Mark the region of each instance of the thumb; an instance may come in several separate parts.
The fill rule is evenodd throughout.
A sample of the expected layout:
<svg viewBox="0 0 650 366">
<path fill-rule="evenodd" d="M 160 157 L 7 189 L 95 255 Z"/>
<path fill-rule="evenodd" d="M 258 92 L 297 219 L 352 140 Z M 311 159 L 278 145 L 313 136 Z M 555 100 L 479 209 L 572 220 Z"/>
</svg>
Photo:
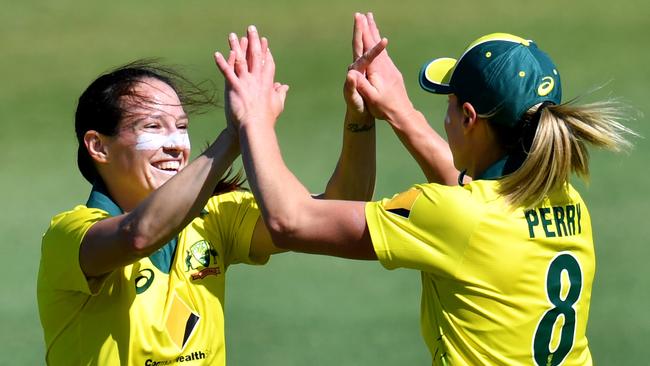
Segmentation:
<svg viewBox="0 0 650 366">
<path fill-rule="evenodd" d="M 289 88 L 289 86 L 285 84 L 282 84 L 278 82 L 274 82 L 274 88 L 275 92 L 279 95 L 282 105 L 284 105 Z"/>
<path fill-rule="evenodd" d="M 373 100 L 378 98 L 379 94 L 376 88 L 370 83 L 366 77 L 359 72 L 355 70 L 350 70 L 348 73 L 348 77 L 354 77 L 354 84 L 356 85 L 356 89 L 361 95 L 365 100 Z"/>
<path fill-rule="evenodd" d="M 360 73 L 355 70 L 349 70 L 347 74 L 344 86 L 346 94 L 350 94 L 354 93 L 357 87 L 357 78 L 356 74 Z"/>
</svg>

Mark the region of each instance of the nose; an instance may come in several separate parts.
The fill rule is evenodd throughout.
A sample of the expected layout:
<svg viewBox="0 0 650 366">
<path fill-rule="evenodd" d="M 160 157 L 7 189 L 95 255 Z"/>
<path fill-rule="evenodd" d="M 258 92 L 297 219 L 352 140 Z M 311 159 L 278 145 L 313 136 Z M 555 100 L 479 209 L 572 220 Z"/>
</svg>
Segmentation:
<svg viewBox="0 0 650 366">
<path fill-rule="evenodd" d="M 187 133 L 181 133 L 177 131 L 167 136 L 167 137 L 162 147 L 166 150 L 177 150 L 179 151 L 190 148 L 190 144 L 189 137 Z"/>
</svg>

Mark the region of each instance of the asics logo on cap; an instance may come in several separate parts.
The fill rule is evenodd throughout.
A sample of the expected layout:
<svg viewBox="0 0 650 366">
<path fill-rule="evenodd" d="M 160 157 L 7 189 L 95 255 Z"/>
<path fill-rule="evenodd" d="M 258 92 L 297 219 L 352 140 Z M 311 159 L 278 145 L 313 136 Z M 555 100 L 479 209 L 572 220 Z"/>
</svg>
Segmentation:
<svg viewBox="0 0 650 366">
<path fill-rule="evenodd" d="M 538 86 L 537 93 L 541 96 L 545 96 L 549 94 L 553 89 L 555 85 L 555 82 L 553 78 L 549 76 L 547 76 L 542 79 L 542 83 Z"/>
</svg>

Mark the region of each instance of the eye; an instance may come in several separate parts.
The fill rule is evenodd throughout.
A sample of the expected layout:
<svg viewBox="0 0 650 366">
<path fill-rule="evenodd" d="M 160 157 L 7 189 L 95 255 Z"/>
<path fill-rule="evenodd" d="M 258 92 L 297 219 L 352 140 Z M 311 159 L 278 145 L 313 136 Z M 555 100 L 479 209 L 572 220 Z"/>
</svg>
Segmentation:
<svg viewBox="0 0 650 366">
<path fill-rule="evenodd" d="M 188 123 L 180 123 L 178 124 L 177 124 L 176 128 L 180 130 L 187 130 L 188 128 Z"/>
<path fill-rule="evenodd" d="M 151 123 L 146 123 L 144 126 L 145 129 L 150 130 L 157 130 L 161 128 L 161 127 L 160 123 L 154 122 L 149 122 Z"/>
</svg>

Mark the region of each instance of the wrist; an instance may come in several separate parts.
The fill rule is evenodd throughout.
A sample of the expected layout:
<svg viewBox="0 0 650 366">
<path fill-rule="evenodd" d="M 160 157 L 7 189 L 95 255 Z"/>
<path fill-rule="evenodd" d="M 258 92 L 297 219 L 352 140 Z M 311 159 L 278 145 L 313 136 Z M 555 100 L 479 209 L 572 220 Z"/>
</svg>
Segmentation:
<svg viewBox="0 0 650 366">
<path fill-rule="evenodd" d="M 359 113 L 358 111 L 352 110 L 348 108 L 346 111 L 345 120 L 344 118 L 345 129 L 354 132 L 358 132 L 370 130 L 374 127 L 375 123 L 375 119 L 371 114 L 367 112 L 363 113 Z"/>
<path fill-rule="evenodd" d="M 260 117 L 252 116 L 248 116 L 240 119 L 237 125 L 237 131 L 240 135 L 243 132 L 250 132 L 251 130 L 268 129 L 274 130 L 275 118 L 271 118 L 267 116 Z"/>
<path fill-rule="evenodd" d="M 412 104 L 405 108 L 401 108 L 392 112 L 386 115 L 386 121 L 394 128 L 400 130 L 404 129 L 408 126 L 413 124 L 420 120 L 425 120 L 424 116 L 421 112 L 414 108 Z"/>
</svg>

